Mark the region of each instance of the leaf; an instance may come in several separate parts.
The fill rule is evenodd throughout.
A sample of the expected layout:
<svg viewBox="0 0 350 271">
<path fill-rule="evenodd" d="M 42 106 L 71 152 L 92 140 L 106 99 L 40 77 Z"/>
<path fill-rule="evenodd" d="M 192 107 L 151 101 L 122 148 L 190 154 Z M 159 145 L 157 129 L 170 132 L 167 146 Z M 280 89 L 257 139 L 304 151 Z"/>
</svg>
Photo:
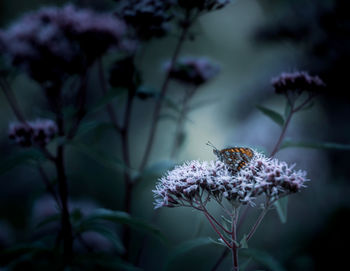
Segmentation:
<svg viewBox="0 0 350 271">
<path fill-rule="evenodd" d="M 61 217 L 60 214 L 55 214 L 51 215 L 47 217 L 41 221 L 36 225 L 37 230 L 38 229 L 48 224 L 58 221 L 60 218 Z"/>
<path fill-rule="evenodd" d="M 31 150 L 21 151 L 16 153 L 8 158 L 4 160 L 0 161 L 0 175 L 4 174 L 5 173 L 13 168 L 22 164 L 26 164 L 36 162 L 41 162 L 46 160 L 46 158 L 40 151 L 33 149 L 29 149 Z"/>
<path fill-rule="evenodd" d="M 95 223 L 98 221 L 108 221 L 116 223 L 128 225 L 134 229 L 143 231 L 151 234 L 159 238 L 160 240 L 165 241 L 166 239 L 164 235 L 154 226 L 140 219 L 131 217 L 128 213 L 120 211 L 116 211 L 105 209 L 97 209 L 82 222 L 82 228 L 91 223 Z"/>
<path fill-rule="evenodd" d="M 85 122 L 80 125 L 76 135 L 75 138 L 78 138 L 90 132 L 99 132 L 105 129 L 109 129 L 114 128 L 113 124 L 108 122 L 92 121 L 88 122 Z"/>
<path fill-rule="evenodd" d="M 179 103 L 174 102 L 174 101 L 167 97 L 165 97 L 164 100 L 164 105 L 178 113 L 179 113 L 181 112 L 181 108 L 179 107 Z"/>
<path fill-rule="evenodd" d="M 31 257 L 36 254 L 39 253 L 43 252 L 48 251 L 40 242 L 34 242 L 36 243 L 29 244 L 25 244 L 17 245 L 7 249 L 1 251 L 0 258 L 0 265 L 7 265 L 17 259 L 19 259 L 23 257 L 24 256 Z"/>
<path fill-rule="evenodd" d="M 273 110 L 267 108 L 259 105 L 255 106 L 265 115 L 268 117 L 276 123 L 281 126 L 283 126 L 284 122 L 283 116 L 277 112 Z"/>
<path fill-rule="evenodd" d="M 240 270 L 245 271 L 248 266 L 252 260 L 252 258 L 250 257 L 244 262 L 242 262 L 244 263 L 240 265 Z"/>
<path fill-rule="evenodd" d="M 144 176 L 159 176 L 163 174 L 167 171 L 175 167 L 176 163 L 174 161 L 170 160 L 163 160 L 158 162 L 157 162 L 146 168 L 144 172 L 143 173 Z"/>
<path fill-rule="evenodd" d="M 282 223 L 286 223 L 287 219 L 287 214 L 288 200 L 288 196 L 284 196 L 286 197 L 283 197 L 274 202 L 274 204 L 276 207 L 277 212 Z"/>
<path fill-rule="evenodd" d="M 240 248 L 247 249 L 248 247 L 247 239 L 247 235 L 245 233 L 239 244 L 240 246 Z"/>
<path fill-rule="evenodd" d="M 294 147 L 305 148 L 318 149 L 335 150 L 350 151 L 350 144 L 341 144 L 330 142 L 308 142 L 298 141 L 294 141 L 287 139 L 281 144 L 281 149 L 285 148 Z"/>
<path fill-rule="evenodd" d="M 107 94 L 106 94 L 93 105 L 87 110 L 87 113 L 90 114 L 95 113 L 100 110 L 102 109 L 114 99 L 119 96 L 126 92 L 127 92 L 127 90 L 122 88 L 111 88 L 113 89 L 109 90 Z"/>
<path fill-rule="evenodd" d="M 138 268 L 133 265 L 118 258 L 115 255 L 111 256 L 107 255 L 103 253 L 89 253 L 82 255 L 78 255 L 74 257 L 74 263 L 82 267 L 81 270 L 92 270 L 91 268 L 95 268 L 94 270 L 100 270 L 96 268 L 103 268 L 101 269 L 103 270 L 112 270 L 135 271 L 142 271 L 142 269 Z"/>
<path fill-rule="evenodd" d="M 214 243 L 212 239 L 208 238 L 198 238 L 183 243 L 173 249 L 173 250 L 170 255 L 167 259 L 163 270 L 165 271 L 170 269 L 172 263 L 178 258 L 192 250 L 202 246 L 212 244 Z"/>
<path fill-rule="evenodd" d="M 95 223 L 91 223 L 89 224 L 85 224 L 79 228 L 79 232 L 83 233 L 84 232 L 88 232 L 90 231 L 98 233 L 107 239 L 111 241 L 119 253 L 121 254 L 125 252 L 125 249 L 121 241 L 117 235 L 109 229 L 104 226 L 100 224 Z"/>
<path fill-rule="evenodd" d="M 255 262 L 259 263 L 265 267 L 268 268 L 269 271 L 286 271 L 286 270 L 277 260 L 267 253 L 263 251 L 252 249 L 242 249 L 241 251 L 243 255 L 248 256 L 246 257 L 251 257 Z"/>
<path fill-rule="evenodd" d="M 74 141 L 70 144 L 80 152 L 86 155 L 97 162 L 104 167 L 119 171 L 125 168 L 124 164 L 121 160 L 110 154 L 97 150 L 96 150 L 91 147 L 81 143 L 76 142 L 78 141 Z"/>
</svg>

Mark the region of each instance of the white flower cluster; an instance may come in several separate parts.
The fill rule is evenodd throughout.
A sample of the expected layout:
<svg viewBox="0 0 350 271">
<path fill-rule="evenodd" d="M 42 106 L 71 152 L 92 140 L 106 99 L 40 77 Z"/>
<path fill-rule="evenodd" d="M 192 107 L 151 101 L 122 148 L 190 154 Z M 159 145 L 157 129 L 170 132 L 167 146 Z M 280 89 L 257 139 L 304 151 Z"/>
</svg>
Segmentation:
<svg viewBox="0 0 350 271">
<path fill-rule="evenodd" d="M 276 159 L 271 159 L 255 151 L 254 155 L 249 164 L 234 175 L 225 164 L 219 160 L 207 162 L 194 161 L 188 162 L 170 171 L 158 181 L 156 188 L 153 192 L 155 197 L 155 208 L 165 207 L 192 206 L 198 207 L 213 198 L 219 202 L 225 199 L 235 204 L 246 204 L 255 205 L 255 199 L 260 195 L 264 194 L 270 202 L 289 194 L 297 192 L 303 187 L 306 180 L 306 171 L 297 171 L 293 170 L 295 165 L 289 166 L 286 162 L 282 162 Z"/>
</svg>

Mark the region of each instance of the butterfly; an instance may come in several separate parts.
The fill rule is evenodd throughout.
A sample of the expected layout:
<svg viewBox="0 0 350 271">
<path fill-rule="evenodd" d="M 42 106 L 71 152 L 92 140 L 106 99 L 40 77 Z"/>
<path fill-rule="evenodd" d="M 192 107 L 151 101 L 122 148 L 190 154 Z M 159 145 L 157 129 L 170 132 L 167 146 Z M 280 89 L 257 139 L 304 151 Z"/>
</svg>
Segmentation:
<svg viewBox="0 0 350 271">
<path fill-rule="evenodd" d="M 232 172 L 236 173 L 248 164 L 251 159 L 253 158 L 254 154 L 254 153 L 250 148 L 244 147 L 233 147 L 227 148 L 220 150 L 215 147 L 211 142 L 208 142 L 207 145 L 212 147 L 213 149 L 213 153 L 217 156 L 219 160 L 226 164 Z"/>
</svg>

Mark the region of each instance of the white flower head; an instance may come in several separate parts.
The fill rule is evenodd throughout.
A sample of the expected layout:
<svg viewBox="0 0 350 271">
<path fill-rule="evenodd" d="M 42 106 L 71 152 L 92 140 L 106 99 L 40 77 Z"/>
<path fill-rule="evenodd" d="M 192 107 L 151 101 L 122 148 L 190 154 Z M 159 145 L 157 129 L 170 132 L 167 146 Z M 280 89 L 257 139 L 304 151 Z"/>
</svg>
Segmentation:
<svg viewBox="0 0 350 271">
<path fill-rule="evenodd" d="M 271 159 L 258 152 L 254 151 L 254 155 L 247 165 L 235 174 L 222 162 L 218 160 L 206 162 L 196 161 L 198 160 L 187 162 L 180 166 L 176 166 L 173 170 L 167 172 L 157 183 L 156 188 L 153 192 L 155 197 L 155 208 L 164 207 L 190 206 L 197 207 L 204 205 L 211 199 L 221 202 L 224 199 L 234 204 L 248 204 L 254 207 L 256 198 L 262 195 L 266 196 L 267 200 L 271 202 L 283 196 L 300 191 L 306 181 L 306 171 L 294 170 L 295 165 L 290 166 L 286 163 L 275 159 Z"/>
</svg>

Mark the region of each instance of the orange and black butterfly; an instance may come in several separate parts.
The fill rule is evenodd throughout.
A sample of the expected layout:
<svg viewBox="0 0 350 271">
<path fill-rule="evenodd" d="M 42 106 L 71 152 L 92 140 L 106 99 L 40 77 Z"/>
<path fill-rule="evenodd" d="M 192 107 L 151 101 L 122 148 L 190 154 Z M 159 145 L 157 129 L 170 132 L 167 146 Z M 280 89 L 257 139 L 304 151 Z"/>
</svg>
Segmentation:
<svg viewBox="0 0 350 271">
<path fill-rule="evenodd" d="M 227 148 L 220 150 L 217 149 L 212 143 L 208 142 L 207 145 L 213 147 L 213 153 L 217 156 L 219 160 L 226 164 L 234 173 L 238 172 L 241 169 L 246 166 L 253 157 L 254 156 L 254 152 L 249 148 L 245 147 L 233 147 Z"/>
</svg>

